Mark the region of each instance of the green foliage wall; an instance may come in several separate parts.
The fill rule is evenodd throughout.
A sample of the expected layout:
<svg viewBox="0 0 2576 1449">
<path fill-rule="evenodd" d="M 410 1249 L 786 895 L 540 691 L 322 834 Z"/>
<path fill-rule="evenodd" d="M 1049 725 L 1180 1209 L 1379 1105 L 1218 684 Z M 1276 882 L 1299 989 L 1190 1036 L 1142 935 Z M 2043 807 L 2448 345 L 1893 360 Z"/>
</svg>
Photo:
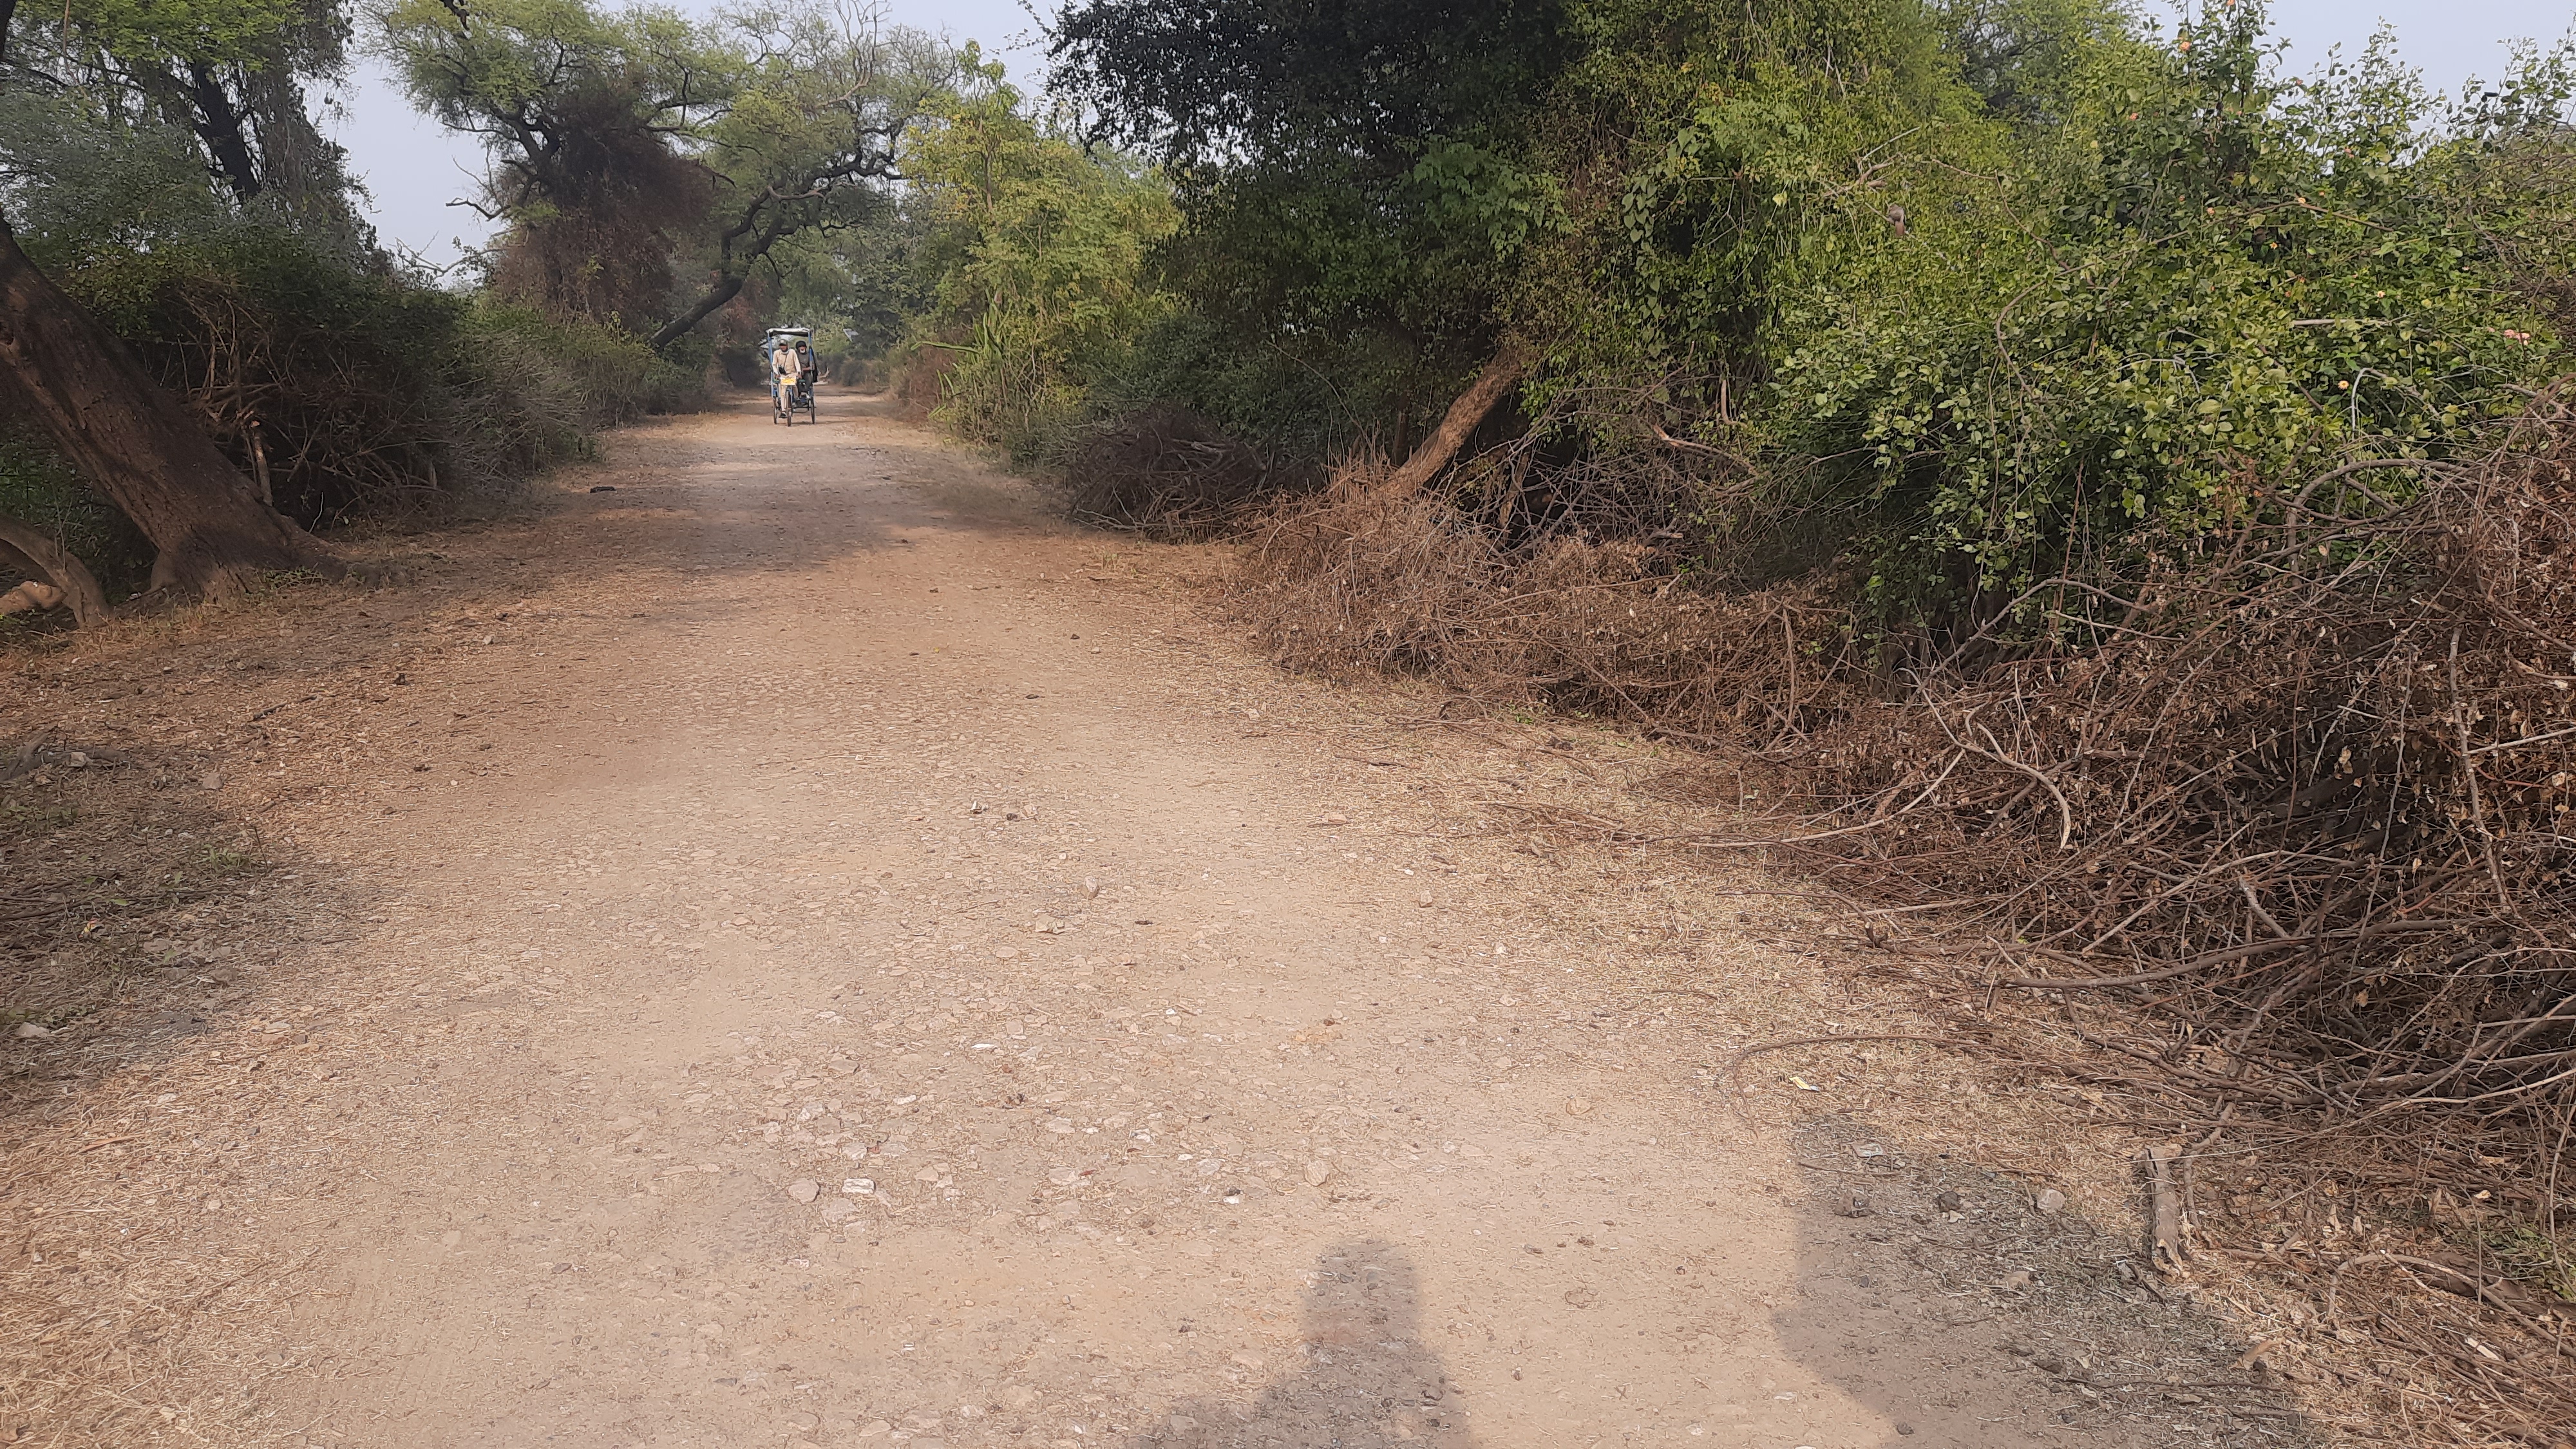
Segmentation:
<svg viewBox="0 0 2576 1449">
<path fill-rule="evenodd" d="M 1130 365 L 1137 339 L 1171 311 L 1171 299 L 1148 275 L 1147 256 L 1174 228 L 1178 219 L 1162 179 L 1114 154 L 1091 154 L 1034 114 L 995 66 L 975 70 L 982 83 L 919 132 L 906 156 L 907 173 L 917 182 L 923 235 L 914 263 L 925 280 L 930 306 L 909 340 L 912 348 L 947 351 L 939 416 L 962 433 L 1026 459 L 1047 455 L 1068 440 L 1102 385 Z"/>
<path fill-rule="evenodd" d="M 143 251 L 107 250 L 48 262 L 58 282 L 141 354 L 247 476 L 266 466 L 278 508 L 312 527 L 353 517 L 487 508 L 507 499 L 531 473 L 590 452 L 595 431 L 649 412 L 686 410 L 702 404 L 701 358 L 672 358 L 621 330 L 437 290 L 386 272 L 354 272 L 288 233 L 242 226 Z M 37 439 L 16 434 L 0 439 L 0 512 L 54 532 L 117 593 L 142 587 L 151 559 L 138 534 Z"/>
<path fill-rule="evenodd" d="M 2445 456 L 2567 364 L 2560 328 L 2576 299 L 2569 54 L 2533 51 L 2473 104 L 2442 107 L 2384 44 L 2308 78 L 2278 71 L 2260 3 L 2217 1 L 2168 32 L 2109 0 L 1804 0 L 1754 7 L 1711 0 L 1594 0 L 1487 8 L 1093 0 L 1070 13 L 1056 51 L 1071 92 L 1171 168 L 1182 224 L 1155 256 L 1186 317 L 1158 324 L 1192 361 L 1175 390 L 1271 352 L 1323 367 L 1331 387 L 1276 395 L 1309 424 L 1261 423 L 1273 436 L 1327 437 L 1312 419 L 1335 406 L 1370 420 L 1339 434 L 1400 441 L 1506 336 L 1534 352 L 1514 466 L 1533 497 L 1635 473 L 1694 473 L 1702 504 L 1636 522 L 1674 544 L 1671 566 L 1720 565 L 1763 530 L 1825 538 L 1864 596 L 1871 627 L 1901 633 L 1982 623 L 2039 579 L 2069 572 L 2108 586 L 2345 461 Z M 1373 78 L 1365 96 L 1319 67 L 1325 57 Z M 1466 40 L 1481 46 L 1475 66 L 1424 66 Z M 2384 503 L 2408 490 L 2404 471 L 2373 475 Z"/>
<path fill-rule="evenodd" d="M 1853 550 L 1883 620 L 1925 622 L 1977 616 L 2056 574 L 2112 581 L 2212 530 L 2280 506 L 2311 477 L 2358 458 L 2447 457 L 2567 363 L 2530 281 L 2563 270 L 2576 236 L 2576 194 L 2562 185 L 2501 190 L 2492 183 L 2499 158 L 2532 147 L 2564 149 L 2563 136 L 2469 121 L 2428 133 L 2429 98 L 2382 50 L 2293 88 L 2265 74 L 2259 6 L 2219 9 L 2162 46 L 2132 34 L 2095 42 L 2116 66 L 2013 78 L 2013 99 L 2053 119 L 2010 122 L 1984 176 L 1967 156 L 1912 155 L 1919 180 L 1889 188 L 1913 225 L 1838 249 L 1782 297 L 1768 328 L 1761 435 L 1793 503 L 1842 510 L 1855 521 Z M 2404 472 L 2376 474 L 2371 486 L 2392 500 L 2410 491 Z M 2529 237 L 2541 255 L 2507 256 L 2497 236 Z"/>
<path fill-rule="evenodd" d="M 58 269 L 58 281 L 138 350 L 171 388 L 190 401 L 216 441 L 251 476 L 266 468 L 278 508 L 311 525 L 331 523 L 352 512 L 433 508 L 496 496 L 551 461 L 586 450 L 590 432 L 651 409 L 688 405 L 695 376 L 620 330 L 466 298 L 383 273 L 355 273 L 292 238 L 265 229 L 243 228 L 149 251 L 106 253 Z"/>
</svg>

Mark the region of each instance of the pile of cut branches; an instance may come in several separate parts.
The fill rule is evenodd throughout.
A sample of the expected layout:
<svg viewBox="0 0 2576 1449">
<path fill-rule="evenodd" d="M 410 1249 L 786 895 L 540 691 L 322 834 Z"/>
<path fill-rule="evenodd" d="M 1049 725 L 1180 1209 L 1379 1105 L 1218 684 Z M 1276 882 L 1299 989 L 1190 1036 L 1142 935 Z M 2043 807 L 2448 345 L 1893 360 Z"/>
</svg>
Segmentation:
<svg viewBox="0 0 2576 1449">
<path fill-rule="evenodd" d="M 1328 674 L 1373 670 L 1428 675 L 1474 697 L 1500 703 L 1543 700 L 1644 725 L 1657 733 L 1697 743 L 1724 744 L 1804 732 L 1803 720 L 1846 714 L 1866 704 L 1869 684 L 1855 671 L 1805 663 L 1827 644 L 1841 654 L 1839 582 L 1823 577 L 1746 593 L 1712 592 L 1671 568 L 1672 558 L 1649 539 L 1545 526 L 1515 541 L 1509 520 L 1489 499 L 1465 510 L 1451 497 L 1386 489 L 1380 467 L 1346 467 L 1319 497 L 1287 503 L 1251 528 L 1233 602 L 1275 655 L 1292 667 Z"/>
<path fill-rule="evenodd" d="M 1236 603 L 1284 660 L 1311 669 L 1381 668 L 1432 675 L 1483 699 L 1548 699 L 1719 750 L 1802 812 L 1776 838 L 1850 894 L 1938 922 L 1929 933 L 1990 943 L 2014 988 L 2136 989 L 2201 1027 L 2161 1066 L 2221 1096 L 2345 1114 L 2439 1107 L 2557 1122 L 2576 1094 L 2576 836 L 2562 830 L 2576 788 L 2576 418 L 2557 398 L 2534 406 L 2474 462 L 2361 462 L 2257 499 L 2256 516 L 2228 533 L 2167 542 L 2125 585 L 2065 577 L 2036 584 L 1934 656 L 1892 670 L 1859 650 L 1842 580 L 1827 572 L 1757 590 L 1704 592 L 1648 545 L 1559 534 L 1515 550 L 1442 497 L 1388 493 L 1363 471 L 1267 520 L 1251 537 Z"/>
<path fill-rule="evenodd" d="M 1943 932 L 1980 937 L 2005 963 L 2001 986 L 2136 991 L 2191 1027 L 2154 1065 L 2214 1096 L 2346 1118 L 2430 1108 L 2555 1130 L 2576 1095 L 2576 838 L 2564 828 L 2576 778 L 2576 485 L 2576 423 L 2555 399 L 2527 414 L 2477 461 L 2357 463 L 2259 501 L 2263 516 L 2227 534 L 2165 549 L 2124 593 L 2069 578 L 2040 583 L 1996 617 L 2020 622 L 2020 640 L 1989 626 L 1910 674 L 1900 691 L 1838 714 L 1792 753 L 1808 797 L 1835 821 L 1873 824 L 1816 849 L 1830 880 L 1890 905 L 1937 910 Z"/>
<path fill-rule="evenodd" d="M 1065 469 L 1072 517 L 1094 525 L 1178 538 L 1201 536 L 1225 526 L 1273 480 L 1262 458 L 1252 448 L 1228 436 L 1206 419 L 1178 406 L 1157 404 L 1093 427 L 1074 449 Z"/>
</svg>

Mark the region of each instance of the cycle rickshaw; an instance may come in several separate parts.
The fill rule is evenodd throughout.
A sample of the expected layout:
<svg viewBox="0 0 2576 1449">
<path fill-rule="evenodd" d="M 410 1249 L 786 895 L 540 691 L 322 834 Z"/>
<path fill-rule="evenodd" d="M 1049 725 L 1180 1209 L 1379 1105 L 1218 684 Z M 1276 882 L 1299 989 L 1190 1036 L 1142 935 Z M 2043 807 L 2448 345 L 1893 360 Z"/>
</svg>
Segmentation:
<svg viewBox="0 0 2576 1449">
<path fill-rule="evenodd" d="M 811 344 L 810 327 L 773 327 L 765 334 L 760 351 L 769 376 L 773 406 L 773 422 L 792 425 L 799 410 L 805 413 L 809 423 L 818 422 L 814 389 L 817 367 Z"/>
</svg>

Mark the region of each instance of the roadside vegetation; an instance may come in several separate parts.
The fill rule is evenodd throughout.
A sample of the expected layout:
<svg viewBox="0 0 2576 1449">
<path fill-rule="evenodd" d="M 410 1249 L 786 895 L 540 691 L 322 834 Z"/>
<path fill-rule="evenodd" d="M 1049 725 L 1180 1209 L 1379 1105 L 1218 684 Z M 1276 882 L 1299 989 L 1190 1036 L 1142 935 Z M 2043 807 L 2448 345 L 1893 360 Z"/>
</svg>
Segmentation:
<svg viewBox="0 0 2576 1449">
<path fill-rule="evenodd" d="M 2576 1096 L 2576 745 L 2569 329 L 2576 313 L 2576 48 L 2526 45 L 2505 73 L 2436 91 L 2388 36 L 2301 75 L 2282 68 L 2260 3 L 2213 3 L 2166 23 L 2099 0 L 1817 0 L 1755 9 L 1646 0 L 1348 6 L 1086 0 L 1063 13 L 1042 98 L 990 84 L 918 133 L 911 195 L 874 254 L 908 258 L 909 320 L 883 353 L 905 395 L 956 432 L 1062 473 L 1076 514 L 1114 527 L 1239 541 L 1232 607 L 1280 658 L 1303 669 L 1424 676 L 1482 704 L 1543 703 L 1691 743 L 1752 818 L 1738 836 L 1665 845 L 1767 852 L 1832 891 L 1864 935 L 1957 981 L 1961 1039 L 2013 1052 L 2012 1010 L 2077 1021 L 2097 1055 L 2036 1065 L 2117 1096 L 2148 1136 L 2335 1162 L 2351 1179 L 2443 1184 L 2408 1209 L 2451 1266 L 2408 1271 L 2521 1315 L 2514 1368 L 2479 1359 L 2464 1397 L 2437 1413 L 2393 1390 L 2380 1407 L 2417 1437 L 2544 1443 L 2575 1413 L 2548 1336 L 2576 1292 L 2562 1193 Z M 2384 1332 L 2460 1373 L 2434 1318 Z M 1547 828 L 1651 839 L 1616 821 L 1533 818 Z M 2199 1212 L 2213 1239 L 2230 1217 L 2214 1189 Z"/>
<path fill-rule="evenodd" d="M 2269 1243 L 2262 1270 L 2316 1298 L 2401 1266 L 2468 1305 L 2376 1307 L 2380 1339 L 2448 1398 L 2377 1378 L 2378 1412 L 2416 1442 L 2548 1442 L 2576 1417 L 2562 1347 L 2576 1293 L 2564 1159 L 2576 1118 L 2576 416 L 2576 44 L 2537 36 L 2497 77 L 2425 79 L 2391 35 L 2303 74 L 2283 68 L 2260 0 L 2215 0 L 2162 22 L 2113 0 L 1071 1 L 1055 19 L 1046 81 L 1023 89 L 980 52 L 803 3 L 691 15 L 578 0 L 84 0 L 24 13 L 0 2 L 0 608 L 56 626 L 341 571 L 330 528 L 486 506 L 611 424 L 745 380 L 763 326 L 804 321 L 835 377 L 892 390 L 918 416 L 1064 480 L 1073 512 L 1104 527 L 1239 543 L 1230 607 L 1293 667 L 1416 676 L 1484 705 L 1548 705 L 1693 745 L 1748 823 L 1728 838 L 1666 839 L 1605 818 L 1532 816 L 1534 826 L 1702 851 L 1757 850 L 1808 875 L 1873 945 L 1948 982 L 1961 1042 L 2109 1095 L 2143 1136 L 2401 1190 L 2426 1252 L 2338 1259 L 2325 1242 Z M 385 57 L 421 110 L 485 145 L 492 245 L 443 278 L 379 245 L 309 99 L 362 45 Z M 2032 1060 L 2012 1011 L 2075 1022 L 2092 1056 Z M 2182 1184 L 2210 1238 L 2247 1194 Z"/>
<path fill-rule="evenodd" d="M 956 92 L 947 45 L 820 5 L 749 6 L 702 20 L 665 7 L 616 10 L 584 0 L 482 0 L 470 5 L 357 0 L 87 0 L 26 11 L 0 0 L 0 289 L 0 611 L 23 625 L 240 595 L 275 573 L 342 574 L 327 532 L 356 522 L 487 511 L 548 465 L 586 453 L 596 430 L 643 414 L 701 407 L 709 387 L 749 373 L 748 350 L 799 276 L 832 262 L 816 239 L 897 212 L 895 157 L 915 124 Z M 361 50 L 384 59 L 423 112 L 485 145 L 487 173 L 459 202 L 498 224 L 491 244 L 443 273 L 385 247 L 364 220 L 363 195 L 313 109 Z"/>
</svg>

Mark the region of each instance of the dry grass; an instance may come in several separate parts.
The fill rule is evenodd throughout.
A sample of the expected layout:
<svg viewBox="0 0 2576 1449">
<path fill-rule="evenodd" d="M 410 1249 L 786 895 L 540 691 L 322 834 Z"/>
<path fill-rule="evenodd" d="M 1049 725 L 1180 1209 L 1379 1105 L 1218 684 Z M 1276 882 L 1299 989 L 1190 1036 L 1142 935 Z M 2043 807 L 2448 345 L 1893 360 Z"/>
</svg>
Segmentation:
<svg viewBox="0 0 2576 1449">
<path fill-rule="evenodd" d="M 300 1223 L 339 1214 L 350 1176 L 369 1167 L 368 1130 L 347 1085 L 355 1055 L 381 1050 L 352 1021 L 382 989 L 328 951 L 379 898 L 363 871 L 332 855 L 418 782 L 401 725 L 445 716 L 406 683 L 405 667 L 536 611 L 512 588 L 527 524 L 415 537 L 346 540 L 350 552 L 413 586 L 373 595 L 344 584 L 301 583 L 229 608 L 126 619 L 75 635 L 21 634 L 0 655 L 0 1247 L 0 1443 L 106 1449 L 134 1446 L 307 1442 L 276 1404 L 312 1396 L 308 1381 L 356 1371 L 333 1345 L 293 1333 L 320 1272 L 265 1245 L 295 1241 Z"/>
<path fill-rule="evenodd" d="M 0 1166 L 12 1179 L 45 1184 L 42 1194 L 12 1193 L 10 1254 L 0 1271 L 0 1420 L 11 1427 L 17 1444 L 102 1446 L 174 1443 L 257 1443 L 279 1438 L 295 1426 L 274 1423 L 264 1403 L 269 1380 L 306 1370 L 319 1355 L 312 1347 L 247 1338 L 239 1327 L 277 1319 L 300 1289 L 302 1264 L 232 1247 L 200 1224 L 201 1204 L 139 1211 L 126 1183 L 126 1150 L 147 1146 L 183 1153 L 190 1138 L 175 1125 L 145 1126 L 144 1092 L 153 1085 L 189 1089 L 191 1081 L 100 1082 L 100 1096 L 126 1098 L 123 1117 L 64 1117 L 16 1140 Z"/>
<path fill-rule="evenodd" d="M 0 1271 L 0 1429 L 18 1443 L 68 1446 L 269 1442 L 294 1427 L 271 1422 L 268 1381 L 310 1369 L 317 1352 L 273 1338 L 302 1282 L 300 1266 L 253 1247 L 241 1216 L 292 1214 L 297 1206 L 252 1194 L 238 1163 L 246 1143 L 272 1154 L 300 1115 L 277 1098 L 312 1086 L 303 1029 L 276 1030 L 280 1018 L 310 1019 L 265 959 L 312 923 L 313 887 L 270 866 L 264 841 L 224 792 L 242 761 L 234 739 L 101 706 L 120 697 L 181 692 L 239 718 L 226 677 L 161 673 L 159 645 L 203 627 L 190 618 L 122 623 L 69 641 L 35 640 L 1 663 L 23 708 L 0 714 L 0 913 L 0 1220 L 9 1226 Z M 328 597 L 280 600 L 288 609 L 326 610 Z M 240 610 L 226 623 L 256 630 L 262 610 Z"/>
</svg>

